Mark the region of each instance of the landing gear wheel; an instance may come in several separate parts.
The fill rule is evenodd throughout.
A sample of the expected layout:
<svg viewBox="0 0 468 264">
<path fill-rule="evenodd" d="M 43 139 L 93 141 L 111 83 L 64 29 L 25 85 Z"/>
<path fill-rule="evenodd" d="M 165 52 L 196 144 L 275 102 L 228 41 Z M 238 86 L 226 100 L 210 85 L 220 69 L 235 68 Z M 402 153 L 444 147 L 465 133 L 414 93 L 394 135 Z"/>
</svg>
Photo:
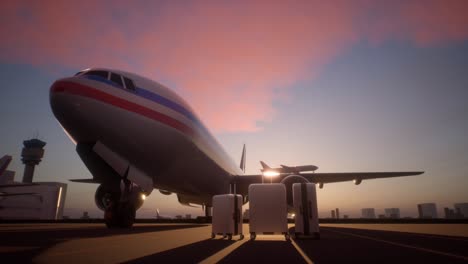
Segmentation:
<svg viewBox="0 0 468 264">
<path fill-rule="evenodd" d="M 135 218 L 136 214 L 136 210 L 133 204 L 130 202 L 116 203 L 118 202 L 113 201 L 108 206 L 105 211 L 104 217 L 107 228 L 129 228 L 133 225 Z"/>
</svg>

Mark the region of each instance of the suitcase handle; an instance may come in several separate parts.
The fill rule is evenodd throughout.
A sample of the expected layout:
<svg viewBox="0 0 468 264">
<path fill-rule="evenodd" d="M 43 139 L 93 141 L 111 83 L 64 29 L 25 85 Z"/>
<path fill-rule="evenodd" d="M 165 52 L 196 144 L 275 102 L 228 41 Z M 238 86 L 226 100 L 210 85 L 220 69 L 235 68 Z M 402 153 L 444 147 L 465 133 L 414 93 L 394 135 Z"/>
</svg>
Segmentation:
<svg viewBox="0 0 468 264">
<path fill-rule="evenodd" d="M 311 201 L 308 202 L 309 208 L 309 218 L 312 219 L 312 208 Z"/>
</svg>

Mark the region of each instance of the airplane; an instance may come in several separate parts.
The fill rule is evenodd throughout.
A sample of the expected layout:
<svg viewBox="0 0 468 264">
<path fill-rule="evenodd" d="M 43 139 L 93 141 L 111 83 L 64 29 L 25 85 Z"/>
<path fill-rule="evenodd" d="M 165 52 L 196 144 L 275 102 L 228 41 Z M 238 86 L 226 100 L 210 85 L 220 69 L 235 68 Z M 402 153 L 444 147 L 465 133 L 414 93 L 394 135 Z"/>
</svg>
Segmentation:
<svg viewBox="0 0 468 264">
<path fill-rule="evenodd" d="M 144 198 L 155 189 L 166 195 L 176 193 L 179 202 L 184 205 L 201 205 L 205 210 L 205 215 L 210 217 L 213 195 L 231 193 L 243 194 L 244 203 L 248 202 L 248 186 L 253 183 L 262 183 L 263 174 L 251 175 L 244 175 L 246 154 L 244 145 L 240 166 L 235 164 L 204 125 L 189 104 L 173 91 L 159 83 L 132 73 L 104 68 L 91 68 L 79 72 L 73 76 L 56 80 L 50 87 L 50 104 L 53 113 L 65 132 L 76 145 L 76 151 L 92 175 L 92 179 L 71 179 L 74 182 L 99 184 L 95 194 L 95 200 L 97 207 L 103 210 L 106 225 L 110 228 L 127 228 L 132 226 L 135 218 L 136 211 L 143 203 Z M 281 170 L 276 170 L 277 176 L 272 181 L 286 184 L 288 194 L 288 204 L 292 208 L 290 184 L 297 182 L 315 182 L 321 187 L 326 183 L 350 181 L 360 184 L 362 180 L 391 177 L 418 175 L 423 171 L 391 172 L 342 173 L 316 173 L 313 165 L 304 168 L 312 172 L 303 172 L 304 167 L 293 167 L 283 166 Z"/>
<path fill-rule="evenodd" d="M 164 220 L 168 219 L 172 219 L 171 217 L 162 215 L 161 216 L 160 211 L 157 207 L 156 212 L 156 219 L 160 219 Z"/>
<path fill-rule="evenodd" d="M 0 160 L 0 178 L 3 175 L 9 165 L 12 160 L 12 156 L 6 155 L 4 155 Z"/>
</svg>

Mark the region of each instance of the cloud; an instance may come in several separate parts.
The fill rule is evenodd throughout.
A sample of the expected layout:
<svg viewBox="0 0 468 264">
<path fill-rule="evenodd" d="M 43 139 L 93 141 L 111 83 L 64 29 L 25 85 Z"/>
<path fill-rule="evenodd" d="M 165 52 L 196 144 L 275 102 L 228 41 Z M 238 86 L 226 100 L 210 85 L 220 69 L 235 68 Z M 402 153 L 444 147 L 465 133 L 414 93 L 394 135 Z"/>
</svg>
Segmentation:
<svg viewBox="0 0 468 264">
<path fill-rule="evenodd" d="M 5 62 L 24 63 L 48 68 L 63 67 L 80 69 L 92 66 L 102 66 L 123 69 L 142 74 L 152 79 L 173 85 L 190 103 L 208 127 L 218 132 L 229 131 L 255 131 L 262 128 L 258 123 L 272 120 L 275 113 L 274 103 L 285 99 L 292 84 L 299 81 L 314 78 L 326 64 L 360 41 L 368 41 L 376 45 L 392 39 L 412 42 L 415 46 L 442 45 L 449 42 L 466 40 L 468 33 L 468 1 L 298 1 L 293 4 L 282 1 L 196 1 L 192 2 L 122 1 L 99 2 L 91 1 L 6 1 L 0 2 L 0 60 Z"/>
</svg>

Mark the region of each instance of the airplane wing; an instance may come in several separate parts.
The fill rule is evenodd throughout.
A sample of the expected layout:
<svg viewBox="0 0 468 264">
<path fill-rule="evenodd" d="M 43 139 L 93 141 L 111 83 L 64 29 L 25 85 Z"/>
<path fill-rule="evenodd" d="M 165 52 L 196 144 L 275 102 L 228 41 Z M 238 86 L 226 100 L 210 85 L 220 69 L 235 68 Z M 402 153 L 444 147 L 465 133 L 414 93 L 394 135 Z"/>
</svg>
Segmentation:
<svg viewBox="0 0 468 264">
<path fill-rule="evenodd" d="M 355 184 L 360 184 L 362 180 L 375 179 L 395 177 L 410 176 L 419 175 L 425 172 L 423 171 L 406 171 L 402 172 L 356 172 L 334 173 L 300 173 L 299 175 L 305 178 L 309 181 L 317 184 L 321 187 L 326 183 L 332 183 L 350 181 L 355 181 Z M 257 175 L 239 175 L 235 177 L 236 186 L 238 193 L 248 193 L 248 185 L 255 183 L 262 183 L 262 177 L 266 184 L 270 181 L 270 179 L 259 174 Z M 277 183 L 281 182 L 283 179 L 292 174 L 280 174 L 279 176 L 272 178 L 272 182 Z"/>
</svg>

